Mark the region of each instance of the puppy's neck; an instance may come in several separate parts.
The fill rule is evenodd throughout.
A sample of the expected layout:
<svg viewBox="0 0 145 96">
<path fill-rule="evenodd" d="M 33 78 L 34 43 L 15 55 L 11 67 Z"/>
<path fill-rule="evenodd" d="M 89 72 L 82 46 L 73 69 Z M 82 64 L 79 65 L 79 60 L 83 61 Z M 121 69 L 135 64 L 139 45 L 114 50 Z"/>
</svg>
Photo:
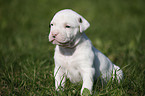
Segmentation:
<svg viewBox="0 0 145 96">
<path fill-rule="evenodd" d="M 74 53 L 76 49 L 77 48 L 68 48 L 60 46 L 57 45 L 57 46 L 59 49 L 59 51 L 62 55 L 67 56 L 72 56 Z"/>
</svg>

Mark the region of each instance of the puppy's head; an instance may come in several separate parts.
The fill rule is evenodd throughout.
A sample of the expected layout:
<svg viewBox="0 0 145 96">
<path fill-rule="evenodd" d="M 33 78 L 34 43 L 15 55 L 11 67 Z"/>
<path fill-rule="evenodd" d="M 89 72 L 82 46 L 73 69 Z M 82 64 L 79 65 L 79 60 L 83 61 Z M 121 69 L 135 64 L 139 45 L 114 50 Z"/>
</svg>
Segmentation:
<svg viewBox="0 0 145 96">
<path fill-rule="evenodd" d="M 56 44 L 62 46 L 67 46 L 71 44 L 69 43 L 73 43 L 75 42 L 75 38 L 84 31 L 90 26 L 89 22 L 87 20 L 77 13 L 69 9 L 64 9 L 66 10 L 62 10 L 56 13 L 52 20 L 50 24 L 50 28 L 49 41 L 53 43 L 54 44 Z"/>
</svg>

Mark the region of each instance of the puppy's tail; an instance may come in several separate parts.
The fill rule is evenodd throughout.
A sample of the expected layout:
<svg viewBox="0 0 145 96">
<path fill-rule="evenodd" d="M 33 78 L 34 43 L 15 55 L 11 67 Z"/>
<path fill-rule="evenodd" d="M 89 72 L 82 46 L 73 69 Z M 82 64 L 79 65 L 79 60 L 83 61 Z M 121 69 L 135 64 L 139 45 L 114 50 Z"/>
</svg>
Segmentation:
<svg viewBox="0 0 145 96">
<path fill-rule="evenodd" d="M 120 67 L 115 65 L 114 63 L 113 66 L 114 67 L 113 70 L 113 79 L 115 79 L 115 77 L 118 81 L 119 84 L 120 82 L 123 78 L 123 72 L 120 68 Z"/>
</svg>

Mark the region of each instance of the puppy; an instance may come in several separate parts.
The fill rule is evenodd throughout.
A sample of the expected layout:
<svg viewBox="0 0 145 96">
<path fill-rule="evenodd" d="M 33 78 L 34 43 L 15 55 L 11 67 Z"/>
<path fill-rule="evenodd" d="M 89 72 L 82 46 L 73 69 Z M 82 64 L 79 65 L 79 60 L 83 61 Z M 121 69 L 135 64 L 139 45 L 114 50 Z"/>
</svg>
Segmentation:
<svg viewBox="0 0 145 96">
<path fill-rule="evenodd" d="M 111 77 L 115 78 L 116 77 L 119 83 L 123 77 L 123 73 L 121 69 L 117 66 L 112 63 L 109 59 L 94 47 L 91 42 L 85 34 L 84 32 L 90 25 L 88 21 L 80 15 L 77 13 L 69 9 L 65 9 L 60 11 L 56 13 L 52 20 L 50 24 L 50 28 L 49 41 L 56 45 L 54 58 L 55 62 L 54 77 L 55 75 L 55 86 L 56 90 L 60 90 L 57 88 L 60 86 L 64 87 L 66 78 L 69 78 L 71 82 L 75 83 L 76 82 L 83 81 L 83 84 L 81 90 L 81 95 L 82 93 L 84 88 L 87 88 L 90 92 L 91 94 L 94 81 L 100 76 L 103 80 L 103 81 L 107 82 Z"/>
</svg>

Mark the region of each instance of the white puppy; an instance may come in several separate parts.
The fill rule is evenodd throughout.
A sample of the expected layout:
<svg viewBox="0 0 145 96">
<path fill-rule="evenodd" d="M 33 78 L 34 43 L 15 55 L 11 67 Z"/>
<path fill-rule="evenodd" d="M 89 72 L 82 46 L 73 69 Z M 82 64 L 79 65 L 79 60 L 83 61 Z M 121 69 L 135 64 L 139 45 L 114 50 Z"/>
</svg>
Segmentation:
<svg viewBox="0 0 145 96">
<path fill-rule="evenodd" d="M 90 25 L 86 19 L 81 16 L 77 13 L 69 9 L 64 9 L 66 10 L 62 10 L 55 14 L 50 24 L 50 28 L 49 41 L 56 45 L 54 58 L 55 62 L 54 77 L 55 75 L 55 84 L 56 90 L 58 90 L 58 86 L 60 86 L 64 87 L 64 83 L 67 77 L 72 82 L 74 83 L 83 80 L 83 86 L 82 84 L 81 95 L 82 93 L 84 88 L 87 88 L 90 92 L 91 93 L 94 81 L 99 77 L 99 76 L 103 78 L 103 80 L 107 82 L 111 77 L 115 78 L 115 75 L 118 80 L 119 83 L 122 78 L 123 78 L 123 73 L 121 69 L 117 66 L 113 64 L 112 63 L 109 59 L 94 47 L 93 46 L 91 42 L 87 37 L 84 32 Z"/>
</svg>

